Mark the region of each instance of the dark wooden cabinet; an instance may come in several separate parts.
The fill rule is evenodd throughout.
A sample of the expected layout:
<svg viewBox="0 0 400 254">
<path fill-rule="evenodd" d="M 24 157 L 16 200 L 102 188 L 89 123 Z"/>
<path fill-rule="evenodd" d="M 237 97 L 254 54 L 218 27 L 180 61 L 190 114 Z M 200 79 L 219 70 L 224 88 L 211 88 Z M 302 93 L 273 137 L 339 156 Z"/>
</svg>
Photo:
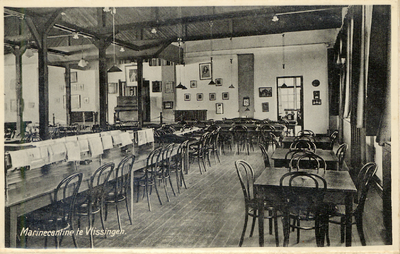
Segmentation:
<svg viewBox="0 0 400 254">
<path fill-rule="evenodd" d="M 207 110 L 175 110 L 175 122 L 184 121 L 203 121 L 207 120 Z"/>
</svg>

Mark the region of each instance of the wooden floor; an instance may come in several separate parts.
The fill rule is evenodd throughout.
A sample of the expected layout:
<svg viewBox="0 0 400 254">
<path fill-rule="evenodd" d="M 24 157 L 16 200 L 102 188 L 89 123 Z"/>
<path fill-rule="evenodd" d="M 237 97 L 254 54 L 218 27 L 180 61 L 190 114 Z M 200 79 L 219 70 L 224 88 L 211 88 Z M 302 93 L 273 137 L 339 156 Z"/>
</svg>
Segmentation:
<svg viewBox="0 0 400 254">
<path fill-rule="evenodd" d="M 146 199 L 141 200 L 135 204 L 132 212 L 133 222 L 130 226 L 124 203 L 120 204 L 119 209 L 123 226 L 124 234 L 111 237 L 95 236 L 95 248 L 189 248 L 238 247 L 239 240 L 243 225 L 244 207 L 243 194 L 235 171 L 234 160 L 243 159 L 251 163 L 258 177 L 263 169 L 263 162 L 260 150 L 258 148 L 249 155 L 244 154 L 234 155 L 232 151 L 222 155 L 220 164 L 212 160 L 212 167 L 208 167 L 206 172 L 200 175 L 197 164 L 192 164 L 189 173 L 185 177 L 188 188 L 182 189 L 180 194 L 173 196 L 169 188 L 170 202 L 166 202 L 165 194 L 161 196 L 164 203 L 160 205 L 154 192 L 151 196 L 152 211 L 148 211 Z M 370 191 L 365 210 L 365 230 L 367 245 L 385 245 L 382 211 L 382 201 L 375 191 Z M 301 231 L 301 243 L 296 243 L 296 236 L 293 232 L 290 237 L 290 247 L 316 247 L 313 231 Z M 344 246 L 340 241 L 339 226 L 330 224 L 331 247 Z M 250 225 L 244 241 L 243 247 L 258 247 L 258 233 L 257 224 L 253 237 L 249 237 Z M 106 223 L 106 229 L 118 229 L 115 209 L 111 207 L 109 211 L 109 217 Z M 28 248 L 43 248 L 45 240 L 41 237 L 30 237 L 28 241 Z M 79 248 L 89 248 L 89 238 L 84 232 L 82 236 L 77 236 Z M 265 239 L 265 247 L 275 247 L 274 236 L 266 234 Z M 352 241 L 354 246 L 361 246 L 355 225 L 354 225 Z M 61 246 L 68 248 L 73 247 L 72 237 L 65 237 Z M 101 230 L 101 223 L 97 216 L 94 226 Z M 279 223 L 280 243 L 282 245 L 282 225 Z M 53 240 L 49 238 L 49 248 L 54 246 Z M 86 227 L 88 221 L 83 221 L 82 225 Z M 173 182 L 175 187 L 177 182 Z"/>
</svg>

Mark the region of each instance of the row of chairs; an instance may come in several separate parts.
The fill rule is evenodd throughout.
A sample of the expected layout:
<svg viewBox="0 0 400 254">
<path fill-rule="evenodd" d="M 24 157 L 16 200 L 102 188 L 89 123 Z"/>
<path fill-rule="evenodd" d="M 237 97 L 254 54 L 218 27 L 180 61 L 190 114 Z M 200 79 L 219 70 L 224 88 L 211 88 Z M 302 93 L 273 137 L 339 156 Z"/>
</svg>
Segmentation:
<svg viewBox="0 0 400 254">
<path fill-rule="evenodd" d="M 77 216 L 77 227 L 81 229 L 81 218 L 86 216 L 88 223 L 94 224 L 96 214 L 100 214 L 100 219 L 103 231 L 107 228 L 105 224 L 107 217 L 109 205 L 114 205 L 116 210 L 118 226 L 121 231 L 122 227 L 118 207 L 118 203 L 125 202 L 126 208 L 130 223 L 132 224 L 131 216 L 128 205 L 128 192 L 130 180 L 132 173 L 132 168 L 135 161 L 135 155 L 126 155 L 120 162 L 116 168 L 113 162 L 107 163 L 99 167 L 90 177 L 87 182 L 88 186 L 87 191 L 80 192 L 79 190 L 83 181 L 83 173 L 74 173 L 64 178 L 55 189 L 51 197 L 51 205 L 25 215 L 21 221 L 20 228 L 24 228 L 60 232 L 64 232 L 67 230 L 74 230 L 75 220 Z M 55 234 L 54 238 L 57 249 L 61 245 L 64 234 Z M 79 247 L 74 232 L 72 237 L 75 247 Z M 93 234 L 90 234 L 90 247 L 94 246 Z M 45 237 L 45 247 L 47 247 L 47 234 Z M 24 240 L 26 245 L 27 237 L 20 240 Z"/>
<path fill-rule="evenodd" d="M 153 150 L 147 157 L 146 167 L 143 171 L 139 171 L 134 175 L 133 188 L 135 188 L 137 195 L 137 203 L 139 199 L 140 188 L 143 188 L 143 199 L 146 195 L 149 209 L 151 211 L 150 195 L 154 186 L 154 188 L 161 206 L 162 202 L 158 188 L 162 183 L 168 203 L 170 201 L 167 189 L 168 183 L 174 195 L 176 196 L 171 177 L 172 172 L 176 174 L 176 185 L 179 194 L 180 192 L 180 188 L 183 187 L 187 188 L 184 178 L 184 171 L 187 171 L 188 167 L 188 141 L 184 141 L 183 143 L 179 144 L 172 143 L 167 145 L 161 146 Z"/>
<path fill-rule="evenodd" d="M 203 133 L 198 141 L 190 144 L 188 148 L 189 148 L 188 152 L 190 161 L 197 160 L 197 164 L 198 164 L 201 175 L 203 171 L 202 168 L 202 165 L 205 173 L 206 171 L 206 160 L 211 168 L 210 155 L 213 155 L 215 160 L 216 161 L 220 162 L 219 153 L 221 148 L 221 144 L 219 140 L 220 134 L 220 127 L 217 127 L 216 129 Z"/>
</svg>

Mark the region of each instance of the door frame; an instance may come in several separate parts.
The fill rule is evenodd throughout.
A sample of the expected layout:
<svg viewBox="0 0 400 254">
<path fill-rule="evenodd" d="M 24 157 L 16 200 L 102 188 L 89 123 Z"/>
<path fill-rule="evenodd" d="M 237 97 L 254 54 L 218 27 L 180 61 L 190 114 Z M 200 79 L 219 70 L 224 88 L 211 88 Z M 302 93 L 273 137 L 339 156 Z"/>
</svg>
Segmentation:
<svg viewBox="0 0 400 254">
<path fill-rule="evenodd" d="M 295 76 L 277 76 L 276 79 L 276 86 L 277 104 L 277 118 L 279 121 L 279 94 L 278 79 L 283 78 L 300 78 L 300 110 L 302 114 L 301 130 L 304 130 L 304 122 L 305 118 L 304 105 L 304 99 L 303 95 L 304 91 L 303 81 L 303 77 L 302 75 L 299 75 Z"/>
</svg>

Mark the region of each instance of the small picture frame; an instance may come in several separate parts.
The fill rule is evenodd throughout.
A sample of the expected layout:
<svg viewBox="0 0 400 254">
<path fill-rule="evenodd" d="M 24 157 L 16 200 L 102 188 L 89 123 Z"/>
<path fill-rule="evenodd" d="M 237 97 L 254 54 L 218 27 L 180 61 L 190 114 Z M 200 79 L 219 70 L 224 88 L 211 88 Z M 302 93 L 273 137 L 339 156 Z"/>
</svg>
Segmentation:
<svg viewBox="0 0 400 254">
<path fill-rule="evenodd" d="M 126 66 L 125 69 L 126 78 L 126 82 L 127 86 L 137 86 L 138 82 L 137 70 L 137 66 Z"/>
<path fill-rule="evenodd" d="M 204 80 L 211 79 L 212 75 L 212 67 L 211 63 L 200 63 L 199 66 L 199 72 L 200 80 Z"/>
<path fill-rule="evenodd" d="M 189 93 L 185 93 L 184 96 L 184 101 L 190 101 L 191 99 L 191 94 Z"/>
<path fill-rule="evenodd" d="M 229 100 L 229 92 L 223 92 L 222 95 L 222 99 L 225 100 Z"/>
<path fill-rule="evenodd" d="M 272 97 L 272 87 L 259 87 L 259 97 Z"/>
<path fill-rule="evenodd" d="M 90 103 L 89 97 L 84 97 L 83 100 L 84 105 L 85 104 L 89 104 L 89 101 Z"/>
<path fill-rule="evenodd" d="M 111 94 L 115 94 L 117 93 L 118 85 L 117 83 L 109 83 L 108 86 L 108 93 Z"/>
<path fill-rule="evenodd" d="M 135 86 L 126 86 L 125 89 L 125 96 L 137 96 L 137 87 Z"/>
<path fill-rule="evenodd" d="M 153 81 L 152 84 L 152 91 L 153 93 L 157 92 L 161 92 L 162 90 L 162 81 Z"/>
<path fill-rule="evenodd" d="M 216 93 L 209 93 L 209 100 L 211 101 L 215 101 L 216 99 Z"/>
<path fill-rule="evenodd" d="M 84 91 L 84 84 L 79 84 L 79 89 L 80 91 Z"/>
<path fill-rule="evenodd" d="M 173 93 L 174 91 L 174 82 L 172 81 L 168 81 L 170 82 L 166 82 L 165 91 L 165 93 Z"/>
<path fill-rule="evenodd" d="M 321 99 L 313 99 L 312 101 L 312 105 L 322 105 Z"/>
<path fill-rule="evenodd" d="M 163 108 L 166 109 L 173 109 L 173 101 L 167 101 L 163 102 Z"/>
<path fill-rule="evenodd" d="M 197 80 L 191 80 L 190 83 L 190 88 L 197 88 Z"/>
<path fill-rule="evenodd" d="M 78 72 L 71 72 L 70 75 L 70 81 L 71 83 L 75 83 L 78 82 L 77 73 Z"/>
<path fill-rule="evenodd" d="M 263 103 L 262 104 L 262 112 L 269 112 L 269 102 L 265 102 Z"/>
<path fill-rule="evenodd" d="M 320 99 L 320 91 L 313 91 L 313 98 L 316 99 Z"/>
<path fill-rule="evenodd" d="M 216 78 L 215 80 L 216 86 L 222 86 L 223 84 L 223 79 L 221 78 Z"/>
<path fill-rule="evenodd" d="M 243 106 L 245 107 L 249 107 L 250 105 L 250 98 L 248 97 L 243 97 Z"/>
<path fill-rule="evenodd" d="M 224 112 L 223 103 L 216 103 L 216 114 L 223 114 Z"/>
<path fill-rule="evenodd" d="M 196 97 L 197 99 L 197 101 L 203 101 L 203 93 L 197 93 Z"/>
</svg>

